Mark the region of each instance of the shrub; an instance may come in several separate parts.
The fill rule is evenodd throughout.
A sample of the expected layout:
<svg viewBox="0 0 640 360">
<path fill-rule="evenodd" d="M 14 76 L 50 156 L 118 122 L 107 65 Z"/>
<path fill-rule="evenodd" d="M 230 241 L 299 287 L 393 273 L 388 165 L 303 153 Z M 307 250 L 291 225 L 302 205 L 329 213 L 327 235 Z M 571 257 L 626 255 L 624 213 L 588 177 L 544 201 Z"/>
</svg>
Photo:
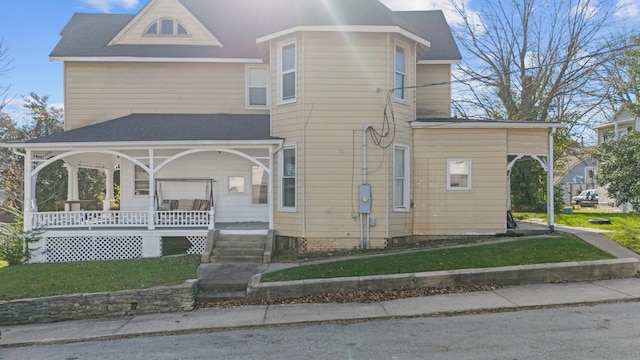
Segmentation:
<svg viewBox="0 0 640 360">
<path fill-rule="evenodd" d="M 38 237 L 41 231 L 23 232 L 23 212 L 13 207 L 3 207 L 3 210 L 7 213 L 14 219 L 14 223 L 0 223 L 0 261 L 4 261 L 10 266 L 22 264 L 28 262 L 31 256 L 32 249 L 30 244 L 38 241 Z"/>
</svg>

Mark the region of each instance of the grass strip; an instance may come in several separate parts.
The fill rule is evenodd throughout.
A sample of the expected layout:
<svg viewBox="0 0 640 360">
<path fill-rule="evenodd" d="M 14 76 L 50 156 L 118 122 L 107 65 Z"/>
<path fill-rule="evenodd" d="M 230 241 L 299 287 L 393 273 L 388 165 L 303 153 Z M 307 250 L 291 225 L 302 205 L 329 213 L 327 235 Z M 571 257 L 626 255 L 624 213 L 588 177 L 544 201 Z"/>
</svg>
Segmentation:
<svg viewBox="0 0 640 360">
<path fill-rule="evenodd" d="M 602 235 L 617 242 L 622 245 L 640 254 L 640 214 L 634 213 L 609 212 L 601 211 L 597 209 L 583 209 L 579 210 L 574 210 L 569 214 L 555 214 L 555 224 L 564 225 L 575 227 L 591 228 L 605 230 L 609 230 L 610 232 L 601 233 Z M 513 213 L 518 219 L 530 219 L 532 218 L 545 219 L 547 214 L 539 213 Z M 611 220 L 611 224 L 595 224 L 588 221 L 593 219 L 606 219 Z"/>
<path fill-rule="evenodd" d="M 579 239 L 571 237 L 544 237 L 526 239 L 510 242 L 449 249 L 445 249 L 384 256 L 380 257 L 373 257 L 302 266 L 264 274 L 262 278 L 262 282 L 301 280 L 305 279 L 376 275 L 434 271 L 445 270 L 524 265 L 531 264 L 597 260 L 614 258 L 611 255 Z"/>
<path fill-rule="evenodd" d="M 30 264 L 0 268 L 0 300 L 9 300 L 79 293 L 107 292 L 131 289 L 141 289 L 164 285 L 175 285 L 196 277 L 196 269 L 200 262 L 200 255 L 190 255 L 171 257 L 107 261 L 91 261 L 79 262 Z"/>
</svg>

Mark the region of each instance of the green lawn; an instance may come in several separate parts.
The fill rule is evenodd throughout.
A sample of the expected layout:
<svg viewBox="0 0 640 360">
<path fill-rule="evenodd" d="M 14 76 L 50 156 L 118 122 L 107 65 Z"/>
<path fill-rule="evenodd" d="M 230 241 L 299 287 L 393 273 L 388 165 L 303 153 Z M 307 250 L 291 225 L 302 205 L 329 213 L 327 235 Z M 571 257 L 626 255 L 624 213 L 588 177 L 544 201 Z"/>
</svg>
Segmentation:
<svg viewBox="0 0 640 360">
<path fill-rule="evenodd" d="M 306 265 L 265 274 L 261 277 L 264 282 L 297 280 L 317 278 L 328 278 L 406 273 L 458 269 L 478 268 L 575 261 L 583 261 L 614 258 L 610 255 L 580 240 L 572 237 L 545 237 L 525 239 L 517 241 L 460 248 L 416 252 L 412 253 L 372 257 L 312 265 Z"/>
<path fill-rule="evenodd" d="M 633 213 L 605 212 L 594 209 L 582 209 L 580 210 L 574 210 L 572 214 L 556 214 L 554 219 L 556 224 L 578 227 L 596 228 L 598 229 L 611 230 L 611 232 L 601 234 L 640 254 L 640 215 Z M 533 218 L 539 218 L 546 219 L 546 214 L 538 213 L 514 213 L 515 217 L 520 219 Z M 607 219 L 611 220 L 611 225 L 601 225 L 589 223 L 589 219 Z"/>
<path fill-rule="evenodd" d="M 7 300 L 42 297 L 55 295 L 123 290 L 130 289 L 139 289 L 162 285 L 175 285 L 196 277 L 196 269 L 200 262 L 200 256 L 196 255 L 128 260 L 30 264 L 0 268 L 0 300 Z"/>
</svg>

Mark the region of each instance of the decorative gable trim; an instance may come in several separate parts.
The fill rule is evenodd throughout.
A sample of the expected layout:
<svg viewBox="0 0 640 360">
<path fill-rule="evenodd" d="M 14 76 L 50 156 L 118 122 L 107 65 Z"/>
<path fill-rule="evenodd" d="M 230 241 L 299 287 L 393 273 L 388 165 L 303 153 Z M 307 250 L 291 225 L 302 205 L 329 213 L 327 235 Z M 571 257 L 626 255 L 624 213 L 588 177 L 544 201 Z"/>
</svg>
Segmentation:
<svg viewBox="0 0 640 360">
<path fill-rule="evenodd" d="M 109 42 L 108 46 L 117 45 L 198 45 L 224 47 L 223 45 L 188 9 L 177 0 L 152 0 Z M 148 36 L 146 33 L 150 26 L 155 22 L 164 19 L 171 19 L 178 22 L 187 29 L 189 36 Z"/>
</svg>

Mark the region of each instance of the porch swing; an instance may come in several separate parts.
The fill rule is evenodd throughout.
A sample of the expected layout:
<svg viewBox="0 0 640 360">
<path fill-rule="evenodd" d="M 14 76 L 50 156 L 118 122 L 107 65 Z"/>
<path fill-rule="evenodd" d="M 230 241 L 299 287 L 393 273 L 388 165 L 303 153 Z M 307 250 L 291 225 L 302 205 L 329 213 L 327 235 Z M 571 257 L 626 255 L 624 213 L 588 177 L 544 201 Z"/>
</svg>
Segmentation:
<svg viewBox="0 0 640 360">
<path fill-rule="evenodd" d="M 211 178 L 159 178 L 155 180 L 155 187 L 156 191 L 155 195 L 156 207 L 158 211 L 208 211 L 214 207 L 213 190 L 213 184 L 215 180 Z M 172 187 L 168 184 L 179 184 Z M 202 184 L 198 187 L 196 184 Z"/>
</svg>

